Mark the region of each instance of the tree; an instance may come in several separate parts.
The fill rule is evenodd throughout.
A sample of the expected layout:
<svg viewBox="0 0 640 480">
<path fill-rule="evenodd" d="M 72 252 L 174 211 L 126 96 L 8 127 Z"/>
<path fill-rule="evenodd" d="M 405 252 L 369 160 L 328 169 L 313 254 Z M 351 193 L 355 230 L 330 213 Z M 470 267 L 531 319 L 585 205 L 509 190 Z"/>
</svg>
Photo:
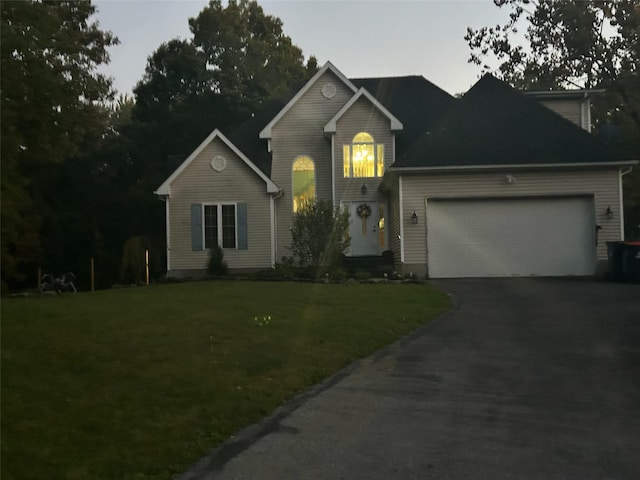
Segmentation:
<svg viewBox="0 0 640 480">
<path fill-rule="evenodd" d="M 1 3 L 1 77 L 2 207 L 2 282 L 26 281 L 27 270 L 35 270 L 35 264 L 40 258 L 42 246 L 39 229 L 42 219 L 37 191 L 38 172 L 43 166 L 61 162 L 79 152 L 90 139 L 99 137 L 105 129 L 107 117 L 103 102 L 111 97 L 111 81 L 96 71 L 99 65 L 108 61 L 107 47 L 119 42 L 111 33 L 100 30 L 96 23 L 89 23 L 89 17 L 96 11 L 89 1 L 23 1 Z"/>
<path fill-rule="evenodd" d="M 494 0 L 495 5 L 509 10 L 509 17 L 505 24 L 492 27 L 468 28 L 465 38 L 471 50 L 470 62 L 482 67 L 483 72 L 490 71 L 517 88 L 542 90 L 564 88 L 603 88 L 605 93 L 594 98 L 593 113 L 595 132 L 617 149 L 630 158 L 640 159 L 640 13 L 640 3 L 636 0 Z M 637 170 L 624 177 L 626 236 L 640 238 L 640 174 Z M 521 44 L 518 36 L 523 28 L 525 44 Z"/>
<path fill-rule="evenodd" d="M 222 6 L 221 0 L 211 0 L 208 6 L 195 18 L 190 19 L 189 24 L 194 37 L 193 44 L 204 54 L 214 89 L 229 99 L 236 109 L 240 109 L 245 114 L 255 113 L 266 101 L 284 94 L 314 73 L 317 65 L 313 56 L 305 68 L 302 51 L 282 32 L 282 22 L 279 18 L 265 14 L 261 6 L 254 0 L 230 0 L 226 8 Z"/>
<path fill-rule="evenodd" d="M 325 201 L 304 204 L 295 215 L 291 232 L 292 238 L 291 250 L 300 265 L 310 267 L 317 272 L 319 266 L 325 267 L 334 266 L 349 246 L 351 240 L 348 236 L 349 220 L 349 215 L 348 211 L 333 206 L 331 202 Z"/>
</svg>

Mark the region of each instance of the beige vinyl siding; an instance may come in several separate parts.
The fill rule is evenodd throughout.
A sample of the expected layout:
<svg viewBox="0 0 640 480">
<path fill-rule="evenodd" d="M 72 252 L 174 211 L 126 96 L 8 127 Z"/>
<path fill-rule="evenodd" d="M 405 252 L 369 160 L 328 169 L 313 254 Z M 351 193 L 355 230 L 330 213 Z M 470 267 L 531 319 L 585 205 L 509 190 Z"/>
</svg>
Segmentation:
<svg viewBox="0 0 640 480">
<path fill-rule="evenodd" d="M 171 271 L 205 269 L 209 251 L 193 251 L 191 239 L 191 204 L 198 203 L 247 203 L 248 243 L 248 250 L 224 249 L 224 259 L 231 269 L 269 268 L 271 264 L 270 198 L 266 191 L 266 183 L 219 139 L 214 139 L 172 183 L 169 208 L 170 226 L 169 238 L 170 242 Z M 215 155 L 220 155 L 226 158 L 226 168 L 220 172 L 213 170 L 209 164 Z"/>
<path fill-rule="evenodd" d="M 607 251 L 606 242 L 620 240 L 619 173 L 617 169 L 550 172 L 507 172 L 515 177 L 515 182 L 510 184 L 506 180 L 506 173 L 418 175 L 403 175 L 404 234 L 405 264 L 426 264 L 427 258 L 426 231 L 426 220 L 427 210 L 424 199 L 436 198 L 511 197 L 593 195 L 595 207 L 595 223 L 603 228 L 598 233 L 597 257 L 602 261 L 607 259 Z M 417 213 L 419 220 L 417 225 L 412 225 L 410 216 L 414 209 Z M 608 206 L 614 211 L 614 219 L 607 219 L 605 213 Z"/>
<path fill-rule="evenodd" d="M 316 195 L 318 199 L 332 200 L 331 169 L 331 140 L 324 135 L 324 126 L 342 107 L 354 93 L 332 72 L 326 71 L 289 110 L 272 129 L 271 147 L 272 151 L 272 166 L 271 179 L 283 189 L 283 194 L 276 202 L 277 232 L 277 246 L 276 261 L 280 261 L 283 256 L 291 256 L 291 252 L 288 248 L 291 243 L 290 229 L 293 217 L 292 202 L 292 166 L 295 159 L 302 154 L 312 158 L 315 164 Z M 322 96 L 322 87 L 329 82 L 336 86 L 336 95 L 329 99 Z"/>
<path fill-rule="evenodd" d="M 394 254 L 394 260 L 397 267 L 401 262 L 400 231 L 400 217 L 399 194 L 398 190 L 396 189 L 389 193 L 389 206 L 388 219 L 389 225 L 388 229 L 389 245 Z"/>
<path fill-rule="evenodd" d="M 540 100 L 540 103 L 561 116 L 567 119 L 578 126 L 584 128 L 582 116 L 582 99 L 574 99 L 570 100 L 564 99 L 562 100 Z"/>
<path fill-rule="evenodd" d="M 352 143 L 353 137 L 360 132 L 366 132 L 372 135 L 376 144 L 383 144 L 385 169 L 393 162 L 393 137 L 390 128 L 390 122 L 366 97 L 360 97 L 341 117 L 337 123 L 334 139 L 336 202 L 344 200 L 380 201 L 377 197 L 377 190 L 382 178 L 344 178 L 343 162 L 344 158 L 343 147 Z M 367 187 L 367 194 L 363 195 L 360 190 L 364 183 Z"/>
</svg>

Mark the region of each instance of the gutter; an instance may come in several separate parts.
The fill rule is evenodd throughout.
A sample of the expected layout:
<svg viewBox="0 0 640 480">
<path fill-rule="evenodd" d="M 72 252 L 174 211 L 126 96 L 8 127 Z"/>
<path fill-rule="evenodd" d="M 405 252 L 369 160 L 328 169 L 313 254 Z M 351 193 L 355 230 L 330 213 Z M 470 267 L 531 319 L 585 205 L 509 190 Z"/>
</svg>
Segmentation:
<svg viewBox="0 0 640 480">
<path fill-rule="evenodd" d="M 390 166 L 387 170 L 400 173 L 453 172 L 479 171 L 488 170 L 493 171 L 503 169 L 538 169 L 561 168 L 582 168 L 621 167 L 627 166 L 631 168 L 638 165 L 639 160 L 631 160 L 627 161 L 605 162 L 579 163 L 566 163 L 544 164 L 508 164 L 486 165 L 469 165 L 447 166 L 413 167 Z"/>
</svg>

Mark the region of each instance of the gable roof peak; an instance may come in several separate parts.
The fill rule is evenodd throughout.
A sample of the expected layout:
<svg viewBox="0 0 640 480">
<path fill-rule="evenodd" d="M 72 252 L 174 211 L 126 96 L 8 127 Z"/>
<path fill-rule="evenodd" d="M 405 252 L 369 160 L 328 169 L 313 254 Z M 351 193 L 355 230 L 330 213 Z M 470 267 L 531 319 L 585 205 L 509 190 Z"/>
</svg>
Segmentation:
<svg viewBox="0 0 640 480">
<path fill-rule="evenodd" d="M 335 133 L 337 129 L 337 122 L 352 105 L 359 99 L 364 96 L 372 104 L 386 117 L 390 120 L 390 129 L 393 131 L 397 131 L 402 130 L 403 124 L 383 105 L 363 87 L 361 87 L 324 127 L 324 133 Z"/>
<path fill-rule="evenodd" d="M 248 158 L 224 135 L 216 128 L 209 135 L 156 190 L 154 194 L 161 196 L 166 196 L 171 194 L 171 185 L 175 179 L 179 177 L 182 173 L 200 154 L 213 140 L 217 138 L 227 146 L 232 151 L 255 173 L 265 182 L 268 193 L 277 193 L 281 189 L 268 177 Z"/>
<path fill-rule="evenodd" d="M 328 71 L 330 71 L 335 75 L 354 93 L 358 90 L 356 86 L 328 60 L 307 82 L 284 107 L 264 128 L 258 136 L 262 139 L 270 139 L 272 136 L 272 129 L 278 122 L 293 106 L 311 87 L 322 75 Z"/>
</svg>

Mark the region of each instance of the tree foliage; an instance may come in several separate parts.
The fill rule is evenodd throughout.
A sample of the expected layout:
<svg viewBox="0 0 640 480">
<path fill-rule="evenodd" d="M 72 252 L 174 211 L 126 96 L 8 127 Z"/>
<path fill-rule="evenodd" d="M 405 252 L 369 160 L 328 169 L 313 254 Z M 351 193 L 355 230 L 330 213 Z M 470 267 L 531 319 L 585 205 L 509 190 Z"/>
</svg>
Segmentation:
<svg viewBox="0 0 640 480">
<path fill-rule="evenodd" d="M 194 37 L 186 40 L 168 39 L 149 57 L 144 75 L 134 90 L 134 99 L 123 95 L 114 100 L 110 80 L 97 72 L 97 67 L 108 61 L 107 49 L 118 40 L 90 20 L 95 8 L 90 1 L 31 1 L 1 2 L 2 42 L 2 279 L 14 287 L 35 286 L 37 266 L 50 273 L 75 271 L 79 287 L 88 287 L 90 257 L 95 259 L 97 287 L 109 286 L 119 278 L 119 267 L 133 249 L 127 241 L 132 238 L 145 238 L 150 250 L 152 274 L 158 275 L 165 269 L 159 257 L 164 254 L 165 207 L 152 192 L 214 127 L 228 133 L 263 107 L 265 103 L 308 78 L 318 68 L 313 58 L 305 64 L 300 50 L 283 33 L 280 19 L 266 15 L 255 1 L 231 1 L 223 8 L 221 2 L 211 2 L 190 24 Z"/>
<path fill-rule="evenodd" d="M 465 38 L 471 50 L 470 62 L 480 66 L 483 72 L 490 71 L 517 88 L 539 90 L 566 88 L 605 89 L 605 94 L 594 97 L 593 114 L 596 132 L 617 149 L 630 158 L 640 159 L 640 4 L 637 0 L 494 0 L 495 5 L 509 11 L 508 20 L 502 25 L 468 28 Z M 627 220 L 627 235 L 640 238 L 640 175 L 637 171 L 625 177 L 625 216 Z"/>
<path fill-rule="evenodd" d="M 97 72 L 97 67 L 108 61 L 107 48 L 119 42 L 111 33 L 100 30 L 96 23 L 90 23 L 89 19 L 96 9 L 89 1 L 23 1 L 1 3 L 1 79 L 2 243 L 2 282 L 24 282 L 30 269 L 35 273 L 36 262 L 40 259 L 43 246 L 40 229 L 43 215 L 39 181 L 43 178 L 39 171 L 54 163 L 59 163 L 81 151 L 91 139 L 99 137 L 104 131 L 108 116 L 102 102 L 112 95 L 110 80 Z"/>
<path fill-rule="evenodd" d="M 349 212 L 334 206 L 328 201 L 318 201 L 304 204 L 295 215 L 291 232 L 292 238 L 291 250 L 300 265 L 316 269 L 320 266 L 326 267 L 336 265 L 341 256 L 351 243 L 348 236 L 349 218 Z"/>
<path fill-rule="evenodd" d="M 315 74 L 315 58 L 305 68 L 302 50 L 293 44 L 291 39 L 283 33 L 282 22 L 279 18 L 265 14 L 262 8 L 257 2 L 248 0 L 230 1 L 226 8 L 222 6 L 221 0 L 212 0 L 209 4 L 197 17 L 190 19 L 189 24 L 194 37 L 193 45 L 202 51 L 210 74 L 211 85 L 215 90 L 231 100 L 234 106 L 249 113 L 258 108 L 267 100 L 284 94 L 306 77 L 308 69 Z"/>
</svg>

